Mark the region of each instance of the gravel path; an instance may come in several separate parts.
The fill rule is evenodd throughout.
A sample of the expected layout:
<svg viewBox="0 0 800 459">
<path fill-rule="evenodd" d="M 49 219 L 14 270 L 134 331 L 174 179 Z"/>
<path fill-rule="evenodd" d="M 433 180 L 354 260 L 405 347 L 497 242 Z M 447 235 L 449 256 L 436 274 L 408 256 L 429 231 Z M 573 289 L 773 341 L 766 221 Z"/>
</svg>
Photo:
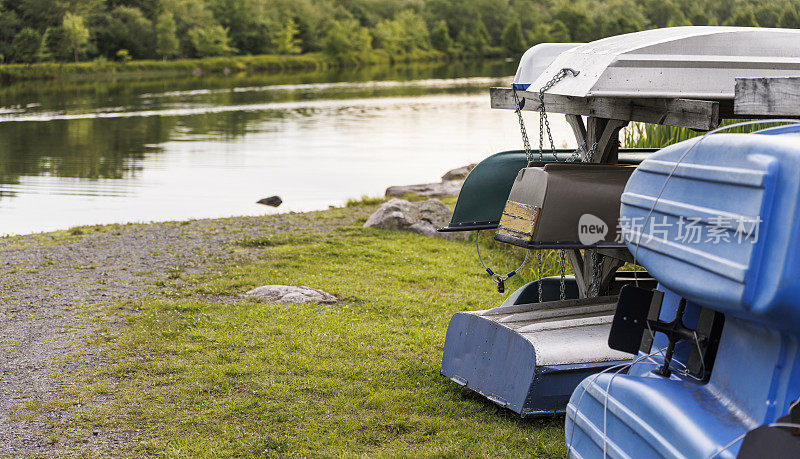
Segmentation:
<svg viewBox="0 0 800 459">
<path fill-rule="evenodd" d="M 241 217 L 225 219 L 81 228 L 67 232 L 0 238 L 0 454 L 47 455 L 68 454 L 72 445 L 51 441 L 48 426 L 54 420 L 69 415 L 69 411 L 45 410 L 33 419 L 20 415 L 19 407 L 45 403 L 58 397 L 60 389 L 68 382 L 59 378 L 59 374 L 76 369 L 74 351 L 79 348 L 83 364 L 101 365 L 106 359 L 101 348 L 84 347 L 85 340 L 93 331 L 93 326 L 79 319 L 86 306 L 95 303 L 166 295 L 170 289 L 156 285 L 158 280 L 167 278 L 170 272 L 198 273 L 227 263 L 244 261 L 258 252 L 237 250 L 239 241 L 272 233 L 309 230 L 324 232 L 367 216 L 372 208 L 359 207 L 304 214 L 282 214 L 263 217 Z M 96 432 L 88 447 L 95 449 L 117 446 L 135 438 L 137 434 L 107 434 Z"/>
</svg>

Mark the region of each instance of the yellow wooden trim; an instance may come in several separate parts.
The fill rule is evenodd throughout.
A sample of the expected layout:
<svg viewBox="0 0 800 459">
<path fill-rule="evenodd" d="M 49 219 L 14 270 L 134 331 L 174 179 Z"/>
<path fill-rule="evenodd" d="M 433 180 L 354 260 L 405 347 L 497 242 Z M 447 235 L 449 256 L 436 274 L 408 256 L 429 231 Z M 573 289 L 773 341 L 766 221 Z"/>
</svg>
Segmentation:
<svg viewBox="0 0 800 459">
<path fill-rule="evenodd" d="M 512 201 L 507 201 L 503 214 L 502 214 L 498 230 L 499 234 L 523 240 L 532 241 L 536 223 L 540 209 L 536 207 Z"/>
</svg>

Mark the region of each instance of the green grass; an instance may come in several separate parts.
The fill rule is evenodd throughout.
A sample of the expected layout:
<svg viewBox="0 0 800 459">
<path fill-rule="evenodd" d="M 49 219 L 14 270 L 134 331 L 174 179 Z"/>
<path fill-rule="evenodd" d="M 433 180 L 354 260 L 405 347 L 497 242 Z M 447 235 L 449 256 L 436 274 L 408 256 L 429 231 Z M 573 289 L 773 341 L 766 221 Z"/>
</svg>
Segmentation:
<svg viewBox="0 0 800 459">
<path fill-rule="evenodd" d="M 121 333 L 109 333 L 106 327 L 95 339 L 111 353 L 111 363 L 84 375 L 85 383 L 75 385 L 70 392 L 77 414 L 59 425 L 53 438 L 80 438 L 93 430 L 145 433 L 122 454 L 180 457 L 259 456 L 564 456 L 562 417 L 525 421 L 438 375 L 446 327 L 454 312 L 498 306 L 503 299 L 476 260 L 473 242 L 430 239 L 418 235 L 346 226 L 323 235 L 313 233 L 285 234 L 238 242 L 239 250 L 256 250 L 259 255 L 256 262 L 227 267 L 205 276 L 186 276 L 186 286 L 171 300 L 144 300 L 112 306 L 105 311 L 121 320 Z M 253 287 L 268 284 L 309 285 L 336 295 L 342 301 L 333 305 L 277 305 L 242 300 L 237 295 Z M 485 240 L 485 257 L 500 270 L 515 267 L 521 251 L 504 249 Z M 529 268 L 509 282 L 508 293 L 533 278 Z M 114 381 L 113 399 L 100 404 L 91 402 L 109 391 L 106 381 Z M 553 272 L 555 261 L 550 255 L 547 267 Z"/>
<path fill-rule="evenodd" d="M 345 205 L 347 207 L 356 207 L 368 205 L 379 205 L 389 200 L 385 197 L 372 197 L 365 195 L 358 199 L 348 199 Z"/>
<path fill-rule="evenodd" d="M 625 148 L 661 148 L 704 134 L 704 132 L 695 131 L 687 128 L 661 125 L 638 123 L 633 123 L 631 126 L 623 131 L 622 144 Z M 769 127 L 774 127 L 778 124 L 766 122 L 762 124 L 755 124 L 736 127 L 728 129 L 722 132 L 731 133 L 748 133 Z M 725 126 L 745 121 L 747 120 L 723 120 L 719 126 Z"/>
<path fill-rule="evenodd" d="M 29 64 L 0 64 L 0 81 L 6 82 L 24 80 L 50 79 L 68 77 L 85 77 L 97 75 L 186 74 L 194 72 L 207 73 L 276 72 L 290 70 L 311 70 L 346 67 L 355 67 L 360 65 L 433 61 L 445 58 L 457 58 L 461 56 L 445 56 L 437 51 L 414 51 L 401 56 L 393 56 L 383 50 L 373 50 L 368 52 L 338 57 L 332 57 L 324 53 L 316 52 L 297 55 L 259 55 L 210 57 L 198 59 L 156 60 L 137 60 L 126 62 L 118 62 L 101 59 L 85 62 L 68 62 L 64 63 L 44 62 Z"/>
</svg>

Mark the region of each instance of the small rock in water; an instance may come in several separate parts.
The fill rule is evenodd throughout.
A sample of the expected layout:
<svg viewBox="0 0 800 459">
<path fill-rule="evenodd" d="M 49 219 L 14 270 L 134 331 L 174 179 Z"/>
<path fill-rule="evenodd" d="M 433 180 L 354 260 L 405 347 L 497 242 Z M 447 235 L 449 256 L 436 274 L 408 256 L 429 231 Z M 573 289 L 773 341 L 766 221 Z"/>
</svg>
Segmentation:
<svg viewBox="0 0 800 459">
<path fill-rule="evenodd" d="M 277 207 L 281 205 L 283 201 L 282 200 L 279 196 L 269 196 L 271 197 L 264 198 L 258 201 L 257 202 L 257 203 L 273 207 Z"/>
<path fill-rule="evenodd" d="M 440 237 L 450 239 L 461 239 L 467 235 L 460 233 L 441 233 L 436 230 L 447 225 L 451 217 L 452 213 L 447 205 L 437 199 L 433 199 L 417 202 L 411 202 L 401 199 L 392 199 L 379 207 L 368 219 L 364 226 L 365 228 L 372 227 L 384 229 L 409 231 L 431 237 Z"/>
<path fill-rule="evenodd" d="M 464 180 L 471 171 L 477 164 L 469 164 L 469 165 L 454 169 L 447 172 L 442 176 L 442 181 L 459 180 Z"/>
<path fill-rule="evenodd" d="M 332 304 L 338 301 L 336 297 L 321 290 L 305 286 L 269 285 L 253 288 L 244 294 L 247 297 L 260 299 L 268 302 L 282 304 L 294 304 L 315 303 Z"/>
</svg>

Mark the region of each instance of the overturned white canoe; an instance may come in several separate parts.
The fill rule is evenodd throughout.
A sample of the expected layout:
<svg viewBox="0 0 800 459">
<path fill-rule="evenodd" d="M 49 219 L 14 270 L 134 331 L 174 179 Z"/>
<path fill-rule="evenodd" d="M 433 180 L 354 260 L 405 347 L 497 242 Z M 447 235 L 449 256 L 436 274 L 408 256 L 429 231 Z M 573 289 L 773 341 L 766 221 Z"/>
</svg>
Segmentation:
<svg viewBox="0 0 800 459">
<path fill-rule="evenodd" d="M 735 78 L 800 76 L 800 29 L 788 29 L 702 26 L 656 29 L 610 37 L 568 49 L 555 58 L 544 71 L 519 69 L 515 86 L 536 92 L 543 87 L 563 68 L 570 68 L 580 72 L 577 76 L 568 76 L 548 90 L 550 94 L 578 97 L 673 98 L 713 100 L 730 100 L 734 98 Z M 520 65 L 536 65 L 534 60 Z"/>
</svg>

